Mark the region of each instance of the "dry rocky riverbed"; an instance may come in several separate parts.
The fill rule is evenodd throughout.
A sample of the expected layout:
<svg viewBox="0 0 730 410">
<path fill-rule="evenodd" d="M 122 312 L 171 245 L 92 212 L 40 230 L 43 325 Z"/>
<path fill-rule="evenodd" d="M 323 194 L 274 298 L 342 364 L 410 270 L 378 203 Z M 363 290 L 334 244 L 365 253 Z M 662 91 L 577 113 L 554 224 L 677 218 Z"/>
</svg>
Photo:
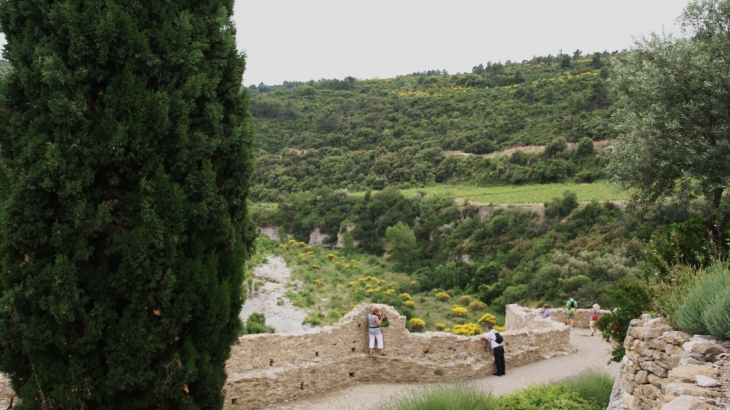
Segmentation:
<svg viewBox="0 0 730 410">
<path fill-rule="evenodd" d="M 249 293 L 239 315 L 244 322 L 252 312 L 264 313 L 266 317 L 266 325 L 274 327 L 277 333 L 288 333 L 304 329 L 302 323 L 306 316 L 306 311 L 292 305 L 290 301 L 284 297 L 286 286 L 290 279 L 291 269 L 287 266 L 284 258 L 278 256 L 269 258 L 268 262 L 253 269 L 254 278 L 264 283 L 256 292 Z"/>
</svg>

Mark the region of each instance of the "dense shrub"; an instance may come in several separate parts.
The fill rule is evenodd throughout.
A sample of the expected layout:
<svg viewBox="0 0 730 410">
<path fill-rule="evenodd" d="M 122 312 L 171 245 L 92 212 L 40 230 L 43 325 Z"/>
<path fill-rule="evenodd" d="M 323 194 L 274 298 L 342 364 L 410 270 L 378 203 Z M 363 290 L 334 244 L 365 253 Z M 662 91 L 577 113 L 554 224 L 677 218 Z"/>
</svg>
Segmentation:
<svg viewBox="0 0 730 410">
<path fill-rule="evenodd" d="M 469 309 L 471 309 L 473 311 L 480 311 L 485 309 L 488 307 L 486 303 L 479 301 L 474 301 L 469 304 Z"/>
<path fill-rule="evenodd" d="M 709 334 L 721 338 L 728 338 L 730 333 L 730 310 L 726 309 L 729 303 L 728 296 L 730 292 L 730 279 L 727 263 L 717 263 L 699 271 L 696 279 L 686 292 L 681 303 L 677 306 L 676 310 L 671 318 L 681 330 L 696 334 Z"/>
<path fill-rule="evenodd" d="M 416 389 L 410 389 L 401 395 L 383 400 L 374 407 L 377 410 L 493 410 L 500 409 L 495 398 L 488 392 L 467 384 L 448 384 Z"/>
<path fill-rule="evenodd" d="M 602 410 L 603 408 L 592 403 L 581 397 L 579 393 L 566 387 L 558 385 L 547 385 L 543 386 L 533 386 L 499 398 L 499 408 L 506 410 Z"/>
<path fill-rule="evenodd" d="M 466 295 L 459 297 L 459 304 L 463 306 L 469 306 L 469 305 L 471 302 L 471 296 L 467 295 Z"/>
<path fill-rule="evenodd" d="M 450 295 L 448 293 L 444 292 L 441 292 L 436 294 L 436 298 L 440 301 L 446 301 L 450 299 Z"/>
<path fill-rule="evenodd" d="M 457 335 L 470 336 L 477 335 L 483 333 L 483 329 L 478 325 L 474 323 L 467 323 L 465 324 L 458 324 L 453 327 L 452 332 Z"/>
<path fill-rule="evenodd" d="M 480 324 L 484 325 L 490 323 L 488 324 L 496 325 L 497 321 L 497 319 L 493 314 L 489 313 L 486 313 L 480 317 L 477 322 Z"/>
<path fill-rule="evenodd" d="M 597 323 L 604 339 L 613 343 L 612 360 L 617 362 L 621 360 L 625 354 L 623 342 L 625 340 L 630 321 L 641 316 L 645 312 L 651 310 L 653 306 L 653 296 L 651 292 L 644 283 L 639 282 L 635 277 L 624 277 L 617 282 L 616 290 L 608 292 L 611 299 L 616 308 L 612 311 L 601 316 Z"/>
<path fill-rule="evenodd" d="M 578 374 L 565 379 L 557 384 L 571 390 L 577 392 L 583 399 L 596 405 L 597 408 L 604 409 L 608 406 L 614 383 L 614 377 L 604 371 L 596 369 L 589 369 Z"/>
<path fill-rule="evenodd" d="M 451 312 L 453 316 L 458 317 L 466 317 L 468 312 L 468 310 L 464 308 L 457 305 L 457 306 L 452 307 Z"/>
<path fill-rule="evenodd" d="M 426 325 L 425 321 L 419 318 L 411 318 L 409 321 L 410 327 L 412 331 L 416 331 L 419 332 L 425 330 Z"/>
</svg>

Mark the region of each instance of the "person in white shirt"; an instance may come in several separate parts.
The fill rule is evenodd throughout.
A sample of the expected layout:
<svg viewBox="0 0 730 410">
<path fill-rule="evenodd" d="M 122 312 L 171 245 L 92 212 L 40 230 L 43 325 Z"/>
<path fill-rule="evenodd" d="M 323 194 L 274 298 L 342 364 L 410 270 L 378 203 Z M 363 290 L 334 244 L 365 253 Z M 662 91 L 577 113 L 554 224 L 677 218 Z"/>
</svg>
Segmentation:
<svg viewBox="0 0 730 410">
<path fill-rule="evenodd" d="M 494 331 L 492 324 L 488 323 L 486 325 L 486 332 L 480 337 L 490 343 L 491 350 L 493 351 L 497 371 L 492 375 L 498 376 L 502 376 L 506 375 L 505 370 L 504 349 L 502 343 L 498 343 L 496 340 L 496 331 Z"/>
</svg>

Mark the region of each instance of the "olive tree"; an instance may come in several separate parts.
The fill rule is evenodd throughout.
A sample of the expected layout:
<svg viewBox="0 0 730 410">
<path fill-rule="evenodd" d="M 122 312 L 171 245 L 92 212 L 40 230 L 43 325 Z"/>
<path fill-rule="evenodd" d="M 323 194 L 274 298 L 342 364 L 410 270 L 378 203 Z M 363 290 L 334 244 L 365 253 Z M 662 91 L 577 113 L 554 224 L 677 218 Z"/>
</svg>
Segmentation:
<svg viewBox="0 0 730 410">
<path fill-rule="evenodd" d="M 635 46 L 617 66 L 613 78 L 618 97 L 614 117 L 619 136 L 609 149 L 608 173 L 622 188 L 634 190 L 637 199 L 655 200 L 664 197 L 706 197 L 716 211 L 708 221 L 708 229 L 717 241 L 730 218 L 730 211 L 718 216 L 723 193 L 727 187 L 730 174 L 730 0 L 702 0 L 691 2 L 679 19 L 680 35 L 654 33 L 637 41 Z"/>
</svg>

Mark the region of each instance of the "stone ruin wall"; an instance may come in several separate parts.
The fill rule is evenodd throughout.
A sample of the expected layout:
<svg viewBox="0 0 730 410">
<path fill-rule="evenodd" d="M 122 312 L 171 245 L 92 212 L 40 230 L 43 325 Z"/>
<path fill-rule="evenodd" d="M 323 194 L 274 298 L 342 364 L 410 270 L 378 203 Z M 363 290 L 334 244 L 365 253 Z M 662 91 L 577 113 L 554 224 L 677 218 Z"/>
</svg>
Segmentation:
<svg viewBox="0 0 730 410">
<path fill-rule="evenodd" d="M 377 382 L 412 383 L 465 380 L 484 377 L 494 372 L 493 357 L 485 342 L 475 337 L 459 336 L 444 332 L 410 333 L 405 327 L 406 318 L 387 305 L 360 304 L 335 325 L 286 334 L 243 335 L 232 348 L 226 367 L 227 373 L 225 409 L 255 409 L 286 400 L 290 401 L 357 383 Z M 535 310 L 509 305 L 506 313 L 505 354 L 507 369 L 572 352 L 569 329 L 560 323 L 542 319 Z M 381 358 L 377 352 L 372 356 L 368 355 L 367 314 L 372 306 L 377 306 L 389 317 L 389 327 L 383 329 L 387 355 Z"/>
<path fill-rule="evenodd" d="M 649 410 L 655 409 L 670 410 L 703 409 L 713 407 L 707 402 L 722 395 L 716 387 L 717 365 L 711 363 L 723 354 L 727 355 L 727 350 L 722 346 L 709 339 L 674 330 L 666 324 L 663 318 L 636 319 L 631 322 L 624 344 L 626 351 L 617 380 L 609 409 Z"/>
</svg>

